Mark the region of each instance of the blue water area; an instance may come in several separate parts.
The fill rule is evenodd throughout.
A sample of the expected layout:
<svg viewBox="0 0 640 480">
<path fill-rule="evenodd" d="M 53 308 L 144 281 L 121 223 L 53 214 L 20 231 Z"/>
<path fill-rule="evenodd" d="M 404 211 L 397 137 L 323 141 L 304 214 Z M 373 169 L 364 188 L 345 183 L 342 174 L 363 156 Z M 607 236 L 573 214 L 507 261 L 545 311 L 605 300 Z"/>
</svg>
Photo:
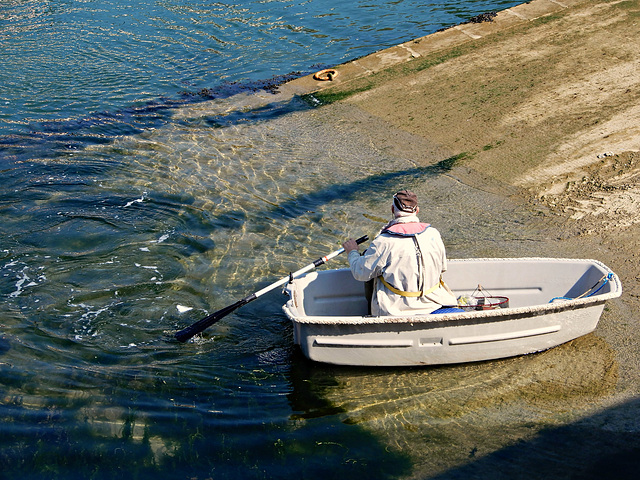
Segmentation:
<svg viewBox="0 0 640 480">
<path fill-rule="evenodd" d="M 7 0 L 0 3 L 0 339 L 0 478 L 91 478 L 319 478 L 352 474 L 375 478 L 408 478 L 417 466 L 439 472 L 467 462 L 468 452 L 455 449 L 465 438 L 464 428 L 443 436 L 434 430 L 466 421 L 443 413 L 448 405 L 465 402 L 482 390 L 476 385 L 512 378 L 502 370 L 468 367 L 412 371 L 337 369 L 308 362 L 292 344 L 292 327 L 280 309 L 286 298 L 275 292 L 234 312 L 185 345 L 171 340 L 174 332 L 337 249 L 346 236 L 374 235 L 388 215 L 388 195 L 400 185 L 414 190 L 429 203 L 429 221 L 440 229 L 454 255 L 537 252 L 539 235 L 526 227 L 529 213 L 492 193 L 477 193 L 447 174 L 446 161 L 434 167 L 418 167 L 409 159 L 394 157 L 354 133 L 348 124 L 327 121 L 298 99 L 255 106 L 246 94 L 290 77 L 355 58 L 491 11 L 506 8 L 517 2 L 483 1 L 397 1 L 273 0 L 222 2 L 164 0 L 80 1 Z M 427 416 L 410 421 L 404 416 L 410 405 Z M 424 435 L 417 425 L 434 426 Z"/>
</svg>

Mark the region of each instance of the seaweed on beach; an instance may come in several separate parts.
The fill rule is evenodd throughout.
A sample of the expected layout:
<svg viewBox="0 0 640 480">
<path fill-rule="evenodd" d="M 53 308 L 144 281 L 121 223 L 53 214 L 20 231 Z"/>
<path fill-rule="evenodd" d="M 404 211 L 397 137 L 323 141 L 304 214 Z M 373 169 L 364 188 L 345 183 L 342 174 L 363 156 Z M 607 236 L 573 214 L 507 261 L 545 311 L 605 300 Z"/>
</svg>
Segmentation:
<svg viewBox="0 0 640 480">
<path fill-rule="evenodd" d="M 493 11 L 494 12 L 489 12 L 477 15 L 477 16 L 471 18 L 466 22 L 464 23 L 474 23 L 493 22 L 493 19 L 497 16 L 497 12 Z"/>
<path fill-rule="evenodd" d="M 497 12 L 493 11 L 492 12 L 488 12 L 477 15 L 473 17 L 466 21 L 461 22 L 457 25 L 461 25 L 473 23 L 493 22 L 493 19 L 497 16 Z M 448 30 L 452 25 L 450 26 L 443 27 L 435 31 L 438 32 L 442 32 Z"/>
<path fill-rule="evenodd" d="M 215 87 L 209 88 L 202 88 L 196 92 L 188 91 L 179 92 L 184 97 L 201 97 L 205 99 L 224 98 L 243 92 L 256 92 L 263 90 L 273 94 L 278 93 L 278 87 L 281 85 L 304 75 L 305 73 L 299 71 L 281 75 L 276 75 L 268 79 L 246 82 L 227 82 Z"/>
</svg>

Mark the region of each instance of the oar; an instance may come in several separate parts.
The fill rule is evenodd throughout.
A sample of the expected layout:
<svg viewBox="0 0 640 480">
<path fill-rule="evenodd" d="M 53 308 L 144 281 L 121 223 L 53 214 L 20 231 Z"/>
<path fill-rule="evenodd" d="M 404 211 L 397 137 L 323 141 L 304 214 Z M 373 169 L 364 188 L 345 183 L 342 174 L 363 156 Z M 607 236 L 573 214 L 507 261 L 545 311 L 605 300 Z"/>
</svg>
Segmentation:
<svg viewBox="0 0 640 480">
<path fill-rule="evenodd" d="M 256 299 L 266 293 L 285 284 L 291 279 L 320 266 L 344 252 L 344 248 L 340 248 L 326 256 L 320 258 L 301 269 L 258 291 L 240 300 L 233 304 L 223 308 L 202 319 L 190 326 L 178 332 L 174 336 L 178 341 L 184 342 L 201 332 L 213 324 L 237 309 Z M 368 236 L 365 235 L 357 239 L 355 243 L 360 244 L 368 240 Z"/>
</svg>

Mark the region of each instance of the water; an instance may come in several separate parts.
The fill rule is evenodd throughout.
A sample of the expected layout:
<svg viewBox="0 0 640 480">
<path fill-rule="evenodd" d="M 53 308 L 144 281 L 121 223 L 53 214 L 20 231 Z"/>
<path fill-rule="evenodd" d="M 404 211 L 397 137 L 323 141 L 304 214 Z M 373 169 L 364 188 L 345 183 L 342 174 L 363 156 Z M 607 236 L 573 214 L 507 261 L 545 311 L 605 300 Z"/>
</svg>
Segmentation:
<svg viewBox="0 0 640 480">
<path fill-rule="evenodd" d="M 348 122 L 331 122 L 298 99 L 271 102 L 267 93 L 240 95 L 269 77 L 335 64 L 514 3 L 488 2 L 385 2 L 271 1 L 228 3 L 172 1 L 144 2 L 13 1 L 0 5 L 0 156 L 2 192 L 0 203 L 0 464 L 3 478 L 183 478 L 322 478 L 331 475 L 357 474 L 377 478 L 426 477 L 464 465 L 473 455 L 497 451 L 509 442 L 496 439 L 496 431 L 527 439 L 534 425 L 555 425 L 561 419 L 548 413 L 554 401 L 526 396 L 542 377 L 561 398 L 586 389 L 607 391 L 611 381 L 596 374 L 612 362 L 609 349 L 592 338 L 541 355 L 480 365 L 416 370 L 353 370 L 310 364 L 293 348 L 291 327 L 279 308 L 285 299 L 276 292 L 244 307 L 209 329 L 204 337 L 184 345 L 166 340 L 171 333 L 338 248 L 345 236 L 373 235 L 388 216 L 388 195 L 400 186 L 414 189 L 428 204 L 428 219 L 442 231 L 452 257 L 506 254 L 548 254 L 544 234 L 532 227 L 533 215 L 499 196 L 469 188 L 444 168 L 416 166 L 410 159 L 389 155 L 368 141 Z M 587 353 L 593 376 L 574 371 L 560 381 L 549 373 L 556 363 L 581 364 Z M 470 441 L 465 427 L 478 435 Z M 496 407 L 495 399 L 512 399 Z"/>
</svg>

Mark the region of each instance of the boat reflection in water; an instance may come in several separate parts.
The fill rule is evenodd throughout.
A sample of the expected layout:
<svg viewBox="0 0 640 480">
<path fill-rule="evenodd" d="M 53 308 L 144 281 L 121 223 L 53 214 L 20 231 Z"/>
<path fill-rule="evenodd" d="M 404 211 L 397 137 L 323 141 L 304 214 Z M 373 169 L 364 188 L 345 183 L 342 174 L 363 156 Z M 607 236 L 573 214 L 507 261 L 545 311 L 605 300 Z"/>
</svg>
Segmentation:
<svg viewBox="0 0 640 480">
<path fill-rule="evenodd" d="M 542 353 L 490 361 L 453 365 L 418 367 L 382 367 L 368 368 L 333 365 L 306 360 L 299 352 L 300 360 L 293 362 L 292 381 L 294 389 L 289 397 L 297 419 L 311 421 L 319 417 L 338 418 L 344 423 L 372 433 L 387 445 L 389 451 L 403 452 L 411 457 L 414 470 L 414 478 L 432 478 L 499 452 L 506 452 L 498 460 L 513 470 L 515 465 L 536 463 L 550 456 L 549 450 L 557 447 L 567 451 L 566 445 L 533 444 L 524 453 L 513 445 L 534 442 L 544 431 L 547 439 L 558 434 L 567 436 L 567 425 L 583 419 L 605 398 L 613 394 L 618 378 L 618 367 L 614 350 L 593 332 Z M 570 463 L 590 450 L 596 459 L 601 444 L 595 441 L 576 449 L 575 438 L 565 460 Z M 613 429 L 608 435 L 618 437 Z M 546 478 L 532 474 L 530 478 Z"/>
</svg>

